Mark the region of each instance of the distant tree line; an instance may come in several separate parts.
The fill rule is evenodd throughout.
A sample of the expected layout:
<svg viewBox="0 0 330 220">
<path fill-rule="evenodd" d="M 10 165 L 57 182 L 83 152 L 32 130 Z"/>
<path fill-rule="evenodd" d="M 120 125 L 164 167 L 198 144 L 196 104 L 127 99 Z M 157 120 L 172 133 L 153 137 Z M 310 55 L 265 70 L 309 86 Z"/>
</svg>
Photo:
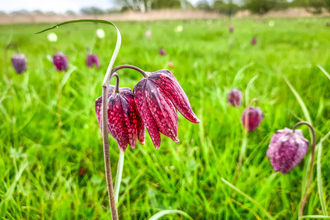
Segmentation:
<svg viewBox="0 0 330 220">
<path fill-rule="evenodd" d="M 143 12 L 152 10 L 165 9 L 191 9 L 195 8 L 209 11 L 218 12 L 230 16 L 241 10 L 249 10 L 253 13 L 262 15 L 270 10 L 281 10 L 291 8 L 303 7 L 309 12 L 316 14 L 321 13 L 323 8 L 327 9 L 330 13 L 330 0 L 199 0 L 195 6 L 192 5 L 189 0 L 112 0 L 116 7 L 116 9 L 103 9 L 96 7 L 92 7 L 82 8 L 80 11 L 81 14 L 90 15 L 99 15 L 117 13 L 130 10 Z M 40 11 L 33 11 L 32 14 L 40 14 L 51 15 L 56 13 L 50 12 L 44 13 Z M 13 12 L 10 14 L 31 14 L 25 10 Z M 65 13 L 68 15 L 76 15 L 74 11 L 69 10 Z M 0 15 L 4 13 L 0 11 Z"/>
</svg>

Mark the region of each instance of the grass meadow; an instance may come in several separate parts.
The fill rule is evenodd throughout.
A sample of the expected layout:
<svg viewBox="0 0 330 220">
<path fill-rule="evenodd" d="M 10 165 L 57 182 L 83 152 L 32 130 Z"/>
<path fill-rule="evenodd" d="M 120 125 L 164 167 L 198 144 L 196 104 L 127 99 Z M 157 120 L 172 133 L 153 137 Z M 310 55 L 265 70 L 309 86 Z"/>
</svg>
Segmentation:
<svg viewBox="0 0 330 220">
<path fill-rule="evenodd" d="M 265 210 L 275 219 L 297 219 L 303 186 L 307 184 L 305 172 L 310 158 L 310 150 L 299 166 L 285 175 L 273 171 L 266 153 L 271 136 L 279 129 L 290 128 L 299 121 L 310 121 L 316 129 L 317 144 L 330 130 L 330 79 L 317 65 L 330 73 L 330 27 L 325 26 L 329 18 L 317 18 L 292 19 L 257 19 L 123 22 L 115 22 L 122 34 L 122 45 L 115 65 L 131 64 L 149 72 L 167 68 L 175 75 L 189 98 L 192 108 L 202 123 L 194 125 L 179 114 L 179 137 L 181 142 L 177 144 L 163 135 L 160 149 L 156 150 L 146 132 L 146 145 L 138 144 L 135 150 L 127 148 L 118 205 L 119 219 L 148 219 L 160 210 L 175 209 L 184 211 L 194 219 L 269 219 Z M 102 93 L 102 81 L 115 46 L 116 33 L 113 27 L 99 24 L 83 23 L 64 26 L 54 30 L 58 37 L 57 43 L 47 41 L 47 33 L 37 35 L 33 34 L 55 24 L 21 24 L 0 26 L 0 71 L 0 219 L 110 219 L 110 211 L 107 194 L 101 133 L 95 115 L 94 102 Z M 304 215 L 324 215 L 319 199 L 323 194 L 329 213 L 330 185 L 330 139 L 324 139 L 321 157 L 317 157 L 321 169 L 323 188 L 322 195 L 318 193 L 317 168 L 315 170 Z M 232 184 L 245 134 L 240 118 L 244 109 L 252 98 L 257 98 L 264 115 L 264 119 L 258 129 L 248 135 L 245 158 L 235 186 L 248 196 L 242 195 L 227 185 L 221 178 Z M 4 60 L 6 44 L 16 41 L 20 52 L 25 54 L 28 60 L 28 71 L 20 75 L 15 73 L 10 61 L 13 49 L 8 50 L 8 59 Z M 142 78 L 141 74 L 133 70 L 119 70 L 120 86 L 132 88 Z M 53 65 L 49 59 L 57 50 L 67 54 L 70 64 L 67 72 L 55 71 Z M 243 91 L 243 106 L 235 108 L 227 104 L 227 94 L 233 87 Z M 101 68 L 87 68 L 85 61 L 87 53 L 86 47 L 90 47 L 100 58 Z M 115 140 L 109 135 L 113 178 L 115 178 L 119 151 Z M 102 39 L 96 38 L 95 30 L 102 27 L 107 35 Z M 187 219 L 179 215 L 167 215 L 162 219 Z M 304 136 L 311 141 L 307 126 L 302 126 Z M 159 48 L 167 50 L 165 57 L 158 54 Z M 144 37 L 147 29 L 153 30 L 150 38 Z M 250 45 L 252 37 L 257 37 L 257 45 Z M 228 32 L 229 25 L 234 25 L 235 29 L 233 33 Z M 173 31 L 179 25 L 183 26 L 182 32 Z M 8 66 L 8 80 L 5 70 L 5 62 Z M 173 68 L 167 67 L 171 60 Z M 247 196 L 251 197 L 257 204 L 249 200 Z M 274 27 L 268 24 L 274 20 Z"/>
</svg>

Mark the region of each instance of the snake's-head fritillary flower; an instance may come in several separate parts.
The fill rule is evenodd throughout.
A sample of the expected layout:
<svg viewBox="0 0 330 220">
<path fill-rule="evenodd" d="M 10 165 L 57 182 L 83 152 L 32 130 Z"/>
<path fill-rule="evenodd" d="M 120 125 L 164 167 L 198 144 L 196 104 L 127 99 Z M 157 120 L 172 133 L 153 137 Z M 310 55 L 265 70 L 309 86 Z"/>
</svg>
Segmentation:
<svg viewBox="0 0 330 220">
<path fill-rule="evenodd" d="M 60 52 L 56 54 L 53 57 L 53 63 L 56 69 L 57 70 L 62 71 L 66 71 L 68 69 L 69 63 L 67 56 Z"/>
<path fill-rule="evenodd" d="M 25 55 L 23 54 L 14 54 L 12 57 L 11 62 L 12 60 L 12 64 L 15 70 L 18 74 L 20 74 L 26 71 L 27 69 L 27 59 Z"/>
<path fill-rule="evenodd" d="M 327 21 L 326 26 L 330 26 L 330 23 L 328 22 Z"/>
<path fill-rule="evenodd" d="M 269 158 L 271 165 L 275 171 L 279 171 L 283 174 L 285 174 L 296 167 L 301 161 L 304 157 L 308 151 L 309 143 L 303 136 L 301 130 L 295 130 L 294 133 L 292 129 L 284 128 L 283 130 L 279 130 L 272 136 L 267 152 L 267 158 Z"/>
<path fill-rule="evenodd" d="M 251 41 L 251 45 L 255 45 L 257 42 L 257 38 L 255 37 L 253 37 Z"/>
<path fill-rule="evenodd" d="M 149 28 L 147 31 L 146 29 L 145 36 L 147 37 L 151 37 L 152 33 L 152 32 Z"/>
<path fill-rule="evenodd" d="M 159 52 L 160 55 L 162 56 L 166 55 L 165 49 L 160 49 Z"/>
<path fill-rule="evenodd" d="M 234 107 L 239 107 L 241 105 L 242 97 L 242 92 L 240 90 L 236 89 L 233 89 L 229 92 L 228 97 L 228 103 L 232 105 Z"/>
<path fill-rule="evenodd" d="M 234 26 L 231 25 L 229 28 L 229 32 L 232 33 L 234 30 Z"/>
<path fill-rule="evenodd" d="M 111 85 L 108 88 L 108 131 L 114 138 L 117 141 L 119 149 L 124 153 L 128 144 L 133 148 L 135 148 L 137 138 L 144 145 L 144 126 L 141 118 L 136 106 L 134 99 L 134 95 L 130 88 L 120 88 L 119 93 L 115 92 L 115 87 Z M 95 106 L 96 114 L 99 125 L 102 131 L 102 96 L 96 99 Z"/>
<path fill-rule="evenodd" d="M 135 97 L 135 101 L 143 122 L 147 129 L 156 148 L 159 149 L 161 142 L 161 140 L 159 132 L 169 137 L 176 142 L 179 142 L 178 133 L 178 117 L 176 109 L 186 118 L 193 123 L 199 123 L 200 121 L 191 109 L 189 101 L 185 93 L 172 73 L 168 70 L 161 70 L 151 73 L 146 73 L 148 77 L 145 77 L 135 85 L 133 90 Z"/>
<path fill-rule="evenodd" d="M 260 124 L 263 118 L 263 115 L 261 109 L 258 107 L 247 107 L 243 112 L 241 118 L 244 128 L 246 128 L 251 132 L 255 130 Z"/>
<path fill-rule="evenodd" d="M 95 65 L 98 69 L 100 67 L 99 58 L 96 54 L 88 54 L 86 59 L 86 63 L 89 68 L 91 68 Z"/>
</svg>

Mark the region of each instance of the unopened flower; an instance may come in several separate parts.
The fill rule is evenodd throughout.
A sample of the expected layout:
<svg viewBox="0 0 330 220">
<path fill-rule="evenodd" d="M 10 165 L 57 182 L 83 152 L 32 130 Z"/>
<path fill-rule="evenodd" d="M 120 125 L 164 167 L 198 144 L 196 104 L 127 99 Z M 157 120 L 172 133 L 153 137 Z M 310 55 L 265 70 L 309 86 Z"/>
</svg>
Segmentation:
<svg viewBox="0 0 330 220">
<path fill-rule="evenodd" d="M 229 32 L 232 33 L 234 30 L 234 26 L 231 25 L 229 28 Z"/>
<path fill-rule="evenodd" d="M 228 103 L 232 105 L 233 107 L 237 107 L 241 105 L 242 97 L 242 92 L 240 90 L 236 89 L 233 89 L 229 92 L 228 97 Z"/>
<path fill-rule="evenodd" d="M 100 67 L 99 58 L 96 54 L 88 54 L 86 59 L 86 63 L 89 68 L 91 68 L 95 65 L 98 69 Z"/>
<path fill-rule="evenodd" d="M 12 57 L 11 62 L 12 60 L 12 64 L 15 70 L 18 74 L 20 74 L 26 71 L 27 69 L 27 59 L 25 55 L 23 54 L 14 54 Z"/>
<path fill-rule="evenodd" d="M 115 86 L 110 85 L 108 88 L 108 131 L 114 138 L 117 141 L 119 149 L 124 153 L 128 144 L 133 148 L 135 148 L 137 138 L 144 145 L 144 126 L 141 118 L 134 101 L 134 95 L 130 88 L 120 88 L 119 93 L 115 92 Z M 95 106 L 96 114 L 100 128 L 102 129 L 102 96 L 95 100 Z"/>
<path fill-rule="evenodd" d="M 166 55 L 166 53 L 165 49 L 160 49 L 159 52 L 160 55 L 162 56 Z"/>
<path fill-rule="evenodd" d="M 257 42 L 257 38 L 255 37 L 253 37 L 251 41 L 251 45 L 255 45 Z"/>
<path fill-rule="evenodd" d="M 66 71 L 68 69 L 69 63 L 67 56 L 60 52 L 56 54 L 53 57 L 53 63 L 56 69 L 60 71 Z"/>
<path fill-rule="evenodd" d="M 57 42 L 57 35 L 56 34 L 52 32 L 53 33 L 49 33 L 47 36 L 48 41 L 53 42 Z"/>
<path fill-rule="evenodd" d="M 151 37 L 152 33 L 152 32 L 149 28 L 147 31 L 146 29 L 145 36 L 147 37 Z"/>
<path fill-rule="evenodd" d="M 179 142 L 178 133 L 178 118 L 176 108 L 185 118 L 194 123 L 199 123 L 200 121 L 191 109 L 189 101 L 185 93 L 172 73 L 167 70 L 160 70 L 152 73 L 146 73 L 148 77 L 145 77 L 135 85 L 133 90 L 135 97 L 134 99 L 144 124 L 147 129 L 156 148 L 159 149 L 161 142 L 161 140 L 159 132 L 169 137 L 176 142 Z"/>
<path fill-rule="evenodd" d="M 241 118 L 244 128 L 249 129 L 247 130 L 251 132 L 253 131 L 259 126 L 263 118 L 263 115 L 261 109 L 258 107 L 247 107 L 243 112 Z"/>
<path fill-rule="evenodd" d="M 98 30 L 97 28 L 96 35 L 100 38 L 104 38 L 105 37 L 105 33 L 103 29 L 99 28 Z"/>
<path fill-rule="evenodd" d="M 301 130 L 295 130 L 294 133 L 292 129 L 284 128 L 283 130 L 279 130 L 272 136 L 267 152 L 267 158 L 269 158 L 271 165 L 275 171 L 279 171 L 284 174 L 295 168 L 301 161 L 304 157 L 308 151 L 309 143 L 303 136 Z"/>
</svg>

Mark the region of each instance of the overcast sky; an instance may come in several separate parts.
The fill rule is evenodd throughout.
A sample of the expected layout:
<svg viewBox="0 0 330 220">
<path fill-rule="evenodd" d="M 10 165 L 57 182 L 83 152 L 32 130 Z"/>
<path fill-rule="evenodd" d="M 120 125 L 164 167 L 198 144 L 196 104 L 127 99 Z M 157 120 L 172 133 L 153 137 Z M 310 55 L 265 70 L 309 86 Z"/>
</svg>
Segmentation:
<svg viewBox="0 0 330 220">
<path fill-rule="evenodd" d="M 111 0 L 0 0 L 0 11 L 4 11 L 7 13 L 14 11 L 23 10 L 32 11 L 36 10 L 40 10 L 44 12 L 51 11 L 58 13 L 63 13 L 69 10 L 72 10 L 76 12 L 79 12 L 81 8 L 94 6 L 103 9 L 107 9 L 116 7 Z M 199 0 L 188 0 L 194 4 Z"/>
</svg>

